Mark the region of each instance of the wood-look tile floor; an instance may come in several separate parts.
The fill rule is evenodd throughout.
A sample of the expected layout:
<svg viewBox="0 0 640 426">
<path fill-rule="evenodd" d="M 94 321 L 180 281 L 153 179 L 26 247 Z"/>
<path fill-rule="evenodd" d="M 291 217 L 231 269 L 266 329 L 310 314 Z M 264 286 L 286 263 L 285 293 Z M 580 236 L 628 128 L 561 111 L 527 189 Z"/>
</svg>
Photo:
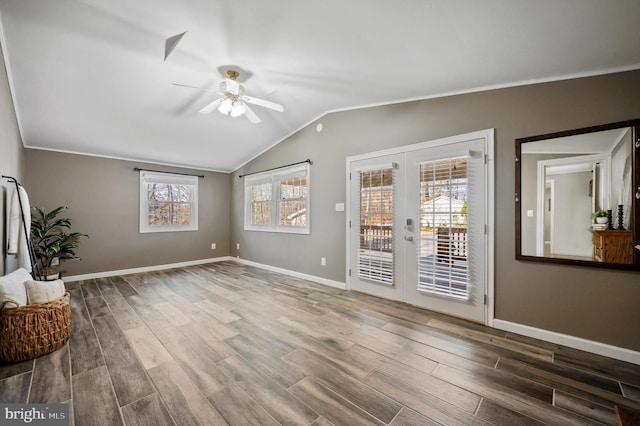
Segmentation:
<svg viewBox="0 0 640 426">
<path fill-rule="evenodd" d="M 0 401 L 15 403 L 69 403 L 74 425 L 274 425 L 281 424 L 304 425 L 513 425 L 544 424 L 563 425 L 616 424 L 615 404 L 640 411 L 640 366 L 634 365 L 508 333 L 361 294 L 338 290 L 232 262 L 225 262 L 172 270 L 84 281 L 67 285 L 72 296 L 72 336 L 68 345 L 56 352 L 32 361 L 0 366 Z"/>
</svg>

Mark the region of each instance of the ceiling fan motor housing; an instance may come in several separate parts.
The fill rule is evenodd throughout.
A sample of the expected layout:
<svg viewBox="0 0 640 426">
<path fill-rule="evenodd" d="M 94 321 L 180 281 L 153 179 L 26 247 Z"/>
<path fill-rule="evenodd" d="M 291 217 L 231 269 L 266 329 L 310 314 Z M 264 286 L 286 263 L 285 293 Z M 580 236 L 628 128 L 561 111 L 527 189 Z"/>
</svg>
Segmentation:
<svg viewBox="0 0 640 426">
<path fill-rule="evenodd" d="M 237 117 L 245 115 L 251 123 L 256 124 L 261 122 L 260 118 L 252 111 L 246 103 L 250 103 L 281 112 L 283 111 L 282 105 L 261 99 L 245 96 L 245 88 L 236 80 L 240 75 L 238 71 L 232 69 L 227 71 L 228 78 L 227 78 L 219 84 L 221 98 L 217 99 L 204 107 L 198 112 L 207 114 L 215 110 L 226 116 Z"/>
<path fill-rule="evenodd" d="M 244 87 L 238 83 L 232 80 L 226 79 L 222 82 L 221 82 L 219 87 L 221 92 L 229 99 L 235 101 L 239 99 L 240 97 L 244 95 Z"/>
</svg>

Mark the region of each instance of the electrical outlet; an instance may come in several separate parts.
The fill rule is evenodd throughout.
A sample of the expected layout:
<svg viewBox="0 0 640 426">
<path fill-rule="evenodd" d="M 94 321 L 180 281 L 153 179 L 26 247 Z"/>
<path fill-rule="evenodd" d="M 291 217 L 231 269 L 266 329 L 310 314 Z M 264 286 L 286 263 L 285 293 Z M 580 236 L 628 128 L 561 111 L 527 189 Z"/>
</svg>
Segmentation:
<svg viewBox="0 0 640 426">
<path fill-rule="evenodd" d="M 321 257 L 321 266 L 326 266 L 326 259 L 325 257 Z"/>
<path fill-rule="evenodd" d="M 240 249 L 240 245 L 238 242 L 236 247 L 238 251 Z"/>
<path fill-rule="evenodd" d="M 216 243 L 212 243 L 211 245 L 211 249 L 213 250 L 216 249 Z"/>
<path fill-rule="evenodd" d="M 51 266 L 58 266 L 59 264 L 59 258 L 57 257 L 53 257 L 55 258 L 52 258 L 51 262 Z"/>
</svg>

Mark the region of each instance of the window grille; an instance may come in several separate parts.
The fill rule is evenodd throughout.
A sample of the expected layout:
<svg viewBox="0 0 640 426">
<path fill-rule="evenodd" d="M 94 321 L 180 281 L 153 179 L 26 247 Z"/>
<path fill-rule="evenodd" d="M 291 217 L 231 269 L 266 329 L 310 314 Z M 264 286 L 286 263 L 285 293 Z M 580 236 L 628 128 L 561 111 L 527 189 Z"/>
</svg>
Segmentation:
<svg viewBox="0 0 640 426">
<path fill-rule="evenodd" d="M 470 293 L 469 288 L 468 238 L 467 225 L 468 189 L 468 162 L 466 157 L 436 160 L 420 163 L 420 246 L 418 256 L 418 290 L 420 291 L 459 298 L 468 299 Z"/>
<path fill-rule="evenodd" d="M 245 230 L 298 233 L 310 233 L 310 188 L 309 163 L 279 168 L 275 170 L 245 176 Z"/>
<path fill-rule="evenodd" d="M 358 274 L 359 278 L 377 282 L 388 285 L 393 285 L 394 271 L 393 209 L 394 205 L 394 167 L 359 171 L 360 193 L 360 229 L 358 257 Z"/>
<path fill-rule="evenodd" d="M 198 210 L 198 176 L 182 176 L 156 172 L 140 171 L 140 233 L 151 232 L 185 231 L 198 230 L 197 214 Z"/>
</svg>

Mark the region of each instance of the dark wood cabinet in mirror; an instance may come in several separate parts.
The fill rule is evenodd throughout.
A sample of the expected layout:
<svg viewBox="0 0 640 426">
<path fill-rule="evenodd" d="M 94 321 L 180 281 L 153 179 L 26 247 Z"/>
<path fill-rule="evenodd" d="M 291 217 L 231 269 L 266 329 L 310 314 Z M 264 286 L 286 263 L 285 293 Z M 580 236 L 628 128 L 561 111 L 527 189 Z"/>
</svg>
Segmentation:
<svg viewBox="0 0 640 426">
<path fill-rule="evenodd" d="M 522 260 L 632 270 L 640 270 L 640 119 L 632 120 L 536 136 L 520 138 L 515 141 L 516 159 L 516 258 Z"/>
</svg>

